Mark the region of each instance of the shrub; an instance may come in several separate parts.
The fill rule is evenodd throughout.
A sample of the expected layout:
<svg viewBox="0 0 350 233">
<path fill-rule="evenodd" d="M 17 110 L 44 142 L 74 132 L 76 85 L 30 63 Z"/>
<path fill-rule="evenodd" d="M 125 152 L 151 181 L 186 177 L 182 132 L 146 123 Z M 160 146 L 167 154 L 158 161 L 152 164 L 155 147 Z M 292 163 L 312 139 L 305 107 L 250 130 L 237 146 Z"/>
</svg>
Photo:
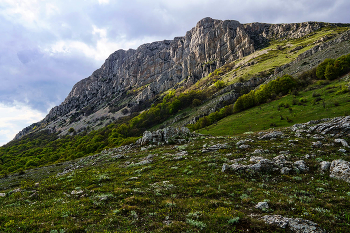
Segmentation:
<svg viewBox="0 0 350 233">
<path fill-rule="evenodd" d="M 324 75 L 327 80 L 333 80 L 337 78 L 338 76 L 338 71 L 334 65 L 330 63 L 329 63 L 326 67 Z"/>
<path fill-rule="evenodd" d="M 200 105 L 202 102 L 202 101 L 198 99 L 194 99 L 192 102 L 192 106 L 196 107 Z"/>
<path fill-rule="evenodd" d="M 334 59 L 330 59 L 329 58 L 325 59 L 321 64 L 320 63 L 316 69 L 316 74 L 317 78 L 321 79 L 325 79 L 325 73 L 327 66 L 327 65 L 331 63 L 332 64 L 334 63 Z"/>
<path fill-rule="evenodd" d="M 229 220 L 228 219 L 228 224 L 233 225 L 238 223 L 240 218 L 239 217 L 235 217 L 233 218 Z"/>
<path fill-rule="evenodd" d="M 206 224 L 202 222 L 197 220 L 187 219 L 186 220 L 186 221 L 188 224 L 198 228 L 202 229 L 206 227 Z"/>
<path fill-rule="evenodd" d="M 233 111 L 238 112 L 252 107 L 266 102 L 268 99 L 273 98 L 277 94 L 282 95 L 286 94 L 291 90 L 298 86 L 298 82 L 292 77 L 288 75 L 284 75 L 284 76 L 272 81 L 265 85 L 261 85 L 258 90 L 253 90 L 246 94 L 238 98 L 234 106 Z"/>
<path fill-rule="evenodd" d="M 75 130 L 72 126 L 68 131 L 69 133 L 73 133 Z"/>
<path fill-rule="evenodd" d="M 216 82 L 215 81 L 214 85 L 217 89 L 221 89 L 225 87 L 226 86 L 225 82 L 224 82 L 220 80 Z"/>
</svg>

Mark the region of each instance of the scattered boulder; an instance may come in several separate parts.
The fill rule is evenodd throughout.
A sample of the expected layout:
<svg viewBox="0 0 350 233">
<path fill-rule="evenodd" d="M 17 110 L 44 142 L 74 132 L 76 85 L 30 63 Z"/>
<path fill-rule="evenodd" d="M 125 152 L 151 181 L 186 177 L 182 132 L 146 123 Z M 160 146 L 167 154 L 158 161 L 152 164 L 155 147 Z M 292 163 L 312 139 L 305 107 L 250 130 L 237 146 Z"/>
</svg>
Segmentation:
<svg viewBox="0 0 350 233">
<path fill-rule="evenodd" d="M 264 159 L 263 157 L 257 156 L 252 156 L 249 161 L 252 162 L 256 163 Z"/>
<path fill-rule="evenodd" d="M 350 162 L 349 162 L 339 159 L 340 160 L 336 160 L 332 161 L 330 168 L 330 177 L 343 180 L 350 183 Z"/>
<path fill-rule="evenodd" d="M 180 160 L 184 158 L 188 155 L 188 152 L 186 151 L 182 151 L 180 152 L 175 154 L 175 157 L 172 159 L 176 160 Z"/>
<path fill-rule="evenodd" d="M 294 167 L 299 170 L 299 171 L 303 173 L 308 171 L 309 169 L 305 163 L 305 161 L 301 160 L 294 162 Z"/>
<path fill-rule="evenodd" d="M 280 171 L 282 173 L 280 174 L 285 174 L 285 175 L 289 174 L 292 169 L 287 167 L 282 167 Z"/>
<path fill-rule="evenodd" d="M 267 150 L 257 149 L 255 150 L 253 150 L 255 151 L 251 153 L 255 154 L 261 154 L 270 152 Z"/>
<path fill-rule="evenodd" d="M 251 146 L 243 144 L 239 146 L 239 149 L 247 149 Z"/>
<path fill-rule="evenodd" d="M 302 124 L 297 124 L 291 127 L 292 131 L 299 133 L 303 132 L 314 133 L 319 133 L 323 135 L 328 134 L 338 135 L 349 134 L 350 132 L 350 116 L 345 116 L 347 117 L 337 117 L 330 119 L 327 118 L 325 119 L 314 121 L 310 121 L 306 123 Z"/>
<path fill-rule="evenodd" d="M 322 161 L 320 164 L 320 170 L 324 172 L 328 171 L 330 169 L 331 163 L 332 162 L 326 161 Z"/>
<path fill-rule="evenodd" d="M 125 155 L 121 154 L 117 154 L 117 155 L 111 157 L 111 159 L 117 159 L 115 160 L 125 158 Z"/>
<path fill-rule="evenodd" d="M 278 165 L 282 166 L 287 162 L 286 158 L 283 154 L 278 156 L 277 156 L 273 158 L 273 161 Z"/>
<path fill-rule="evenodd" d="M 322 145 L 322 142 L 318 141 L 316 142 L 312 142 L 312 146 L 315 147 L 322 147 L 323 143 Z"/>
<path fill-rule="evenodd" d="M 266 215 L 262 217 L 262 219 L 265 223 L 270 225 L 274 225 L 287 230 L 294 233 L 326 233 L 326 231 L 322 229 L 319 225 L 311 221 L 299 218 L 290 218 L 284 217 L 280 215 Z"/>
<path fill-rule="evenodd" d="M 254 142 L 254 140 L 250 139 L 244 139 L 246 140 L 241 140 L 236 143 L 236 146 L 239 146 L 248 142 Z"/>
<path fill-rule="evenodd" d="M 228 147 L 229 146 L 225 143 L 223 144 L 219 144 L 213 145 L 209 147 L 204 146 L 204 148 L 202 150 L 203 153 L 212 151 L 216 151 L 220 149 L 227 149 Z"/>
<path fill-rule="evenodd" d="M 341 143 L 343 147 L 349 147 L 348 143 L 343 139 L 335 139 L 334 141 L 337 143 Z"/>
<path fill-rule="evenodd" d="M 0 197 L 5 197 L 6 195 L 6 193 L 0 193 Z"/>
<path fill-rule="evenodd" d="M 149 143 L 160 143 L 162 142 L 169 143 L 172 141 L 176 142 L 180 140 L 183 141 L 183 138 L 185 138 L 191 135 L 189 129 L 185 127 L 177 128 L 170 127 L 166 127 L 166 128 L 158 130 L 153 132 L 147 131 L 144 132 L 142 138 L 138 139 L 136 143 L 141 145 L 145 145 Z"/>
<path fill-rule="evenodd" d="M 338 151 L 342 153 L 346 153 L 347 151 L 344 149 L 339 149 Z"/>
<path fill-rule="evenodd" d="M 283 132 L 279 131 L 275 131 L 268 133 L 260 137 L 258 137 L 258 139 L 263 140 L 268 140 L 277 138 L 281 138 L 284 135 Z"/>
<path fill-rule="evenodd" d="M 77 190 L 73 190 L 71 193 L 71 195 L 78 195 L 83 193 L 83 190 L 79 189 Z"/>
<path fill-rule="evenodd" d="M 222 172 L 225 172 L 229 170 L 238 172 L 241 171 L 246 171 L 246 170 L 250 171 L 259 172 L 270 171 L 273 167 L 273 163 L 271 160 L 262 158 L 264 159 L 258 160 L 253 160 L 258 162 L 257 163 L 248 165 L 238 164 L 234 164 L 230 165 L 226 164 L 223 164 L 222 168 Z"/>
</svg>

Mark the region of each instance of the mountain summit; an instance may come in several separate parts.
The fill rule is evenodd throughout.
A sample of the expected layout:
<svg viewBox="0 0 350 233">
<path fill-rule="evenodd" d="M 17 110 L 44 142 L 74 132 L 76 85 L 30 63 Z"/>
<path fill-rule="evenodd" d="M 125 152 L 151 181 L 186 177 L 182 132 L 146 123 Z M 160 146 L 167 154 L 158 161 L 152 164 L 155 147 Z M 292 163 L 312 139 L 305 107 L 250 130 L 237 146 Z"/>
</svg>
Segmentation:
<svg viewBox="0 0 350 233">
<path fill-rule="evenodd" d="M 182 87 L 189 87 L 218 68 L 226 64 L 242 58 L 268 45 L 270 41 L 278 39 L 294 39 L 303 37 L 318 30 L 323 27 L 335 24 L 312 22 L 285 24 L 276 24 L 256 23 L 242 24 L 234 20 L 218 20 L 207 17 L 199 21 L 196 26 L 189 31 L 182 37 L 177 37 L 172 40 L 165 40 L 141 45 L 137 49 L 119 50 L 113 53 L 108 57 L 103 65 L 90 76 L 76 83 L 67 97 L 60 105 L 53 108 L 43 120 L 24 129 L 14 137 L 18 139 L 31 132 L 48 128 L 52 132 L 58 132 L 62 135 L 67 134 L 69 129 L 73 127 L 76 132 L 87 130 L 87 124 L 91 130 L 102 127 L 123 116 L 133 112 L 142 110 L 158 96 L 171 89 Z"/>
</svg>

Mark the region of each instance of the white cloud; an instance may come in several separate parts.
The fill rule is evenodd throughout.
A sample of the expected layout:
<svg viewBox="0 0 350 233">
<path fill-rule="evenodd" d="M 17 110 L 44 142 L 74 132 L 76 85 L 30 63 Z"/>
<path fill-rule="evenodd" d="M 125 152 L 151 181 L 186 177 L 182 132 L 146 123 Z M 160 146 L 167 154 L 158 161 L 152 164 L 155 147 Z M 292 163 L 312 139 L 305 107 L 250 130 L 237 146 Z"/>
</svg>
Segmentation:
<svg viewBox="0 0 350 233">
<path fill-rule="evenodd" d="M 103 5 L 104 4 L 108 4 L 109 2 L 109 0 L 98 0 L 99 4 Z"/>
<path fill-rule="evenodd" d="M 25 104 L 16 101 L 11 105 L 7 105 L 0 103 L 0 146 L 8 142 L 13 139 L 16 134 L 24 128 L 28 126 L 33 123 L 37 122 L 43 119 L 45 115 L 41 112 L 32 109 Z"/>
</svg>

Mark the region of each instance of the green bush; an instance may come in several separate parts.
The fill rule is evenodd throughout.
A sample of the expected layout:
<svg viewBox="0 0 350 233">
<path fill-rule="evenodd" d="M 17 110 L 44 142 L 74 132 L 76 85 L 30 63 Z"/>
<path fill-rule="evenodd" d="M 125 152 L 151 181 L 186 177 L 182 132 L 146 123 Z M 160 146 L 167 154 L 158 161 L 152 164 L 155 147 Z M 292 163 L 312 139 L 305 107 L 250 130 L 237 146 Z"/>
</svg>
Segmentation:
<svg viewBox="0 0 350 233">
<path fill-rule="evenodd" d="M 225 87 L 226 86 L 225 82 L 224 82 L 220 80 L 216 82 L 215 81 L 214 85 L 217 89 L 221 89 Z"/>
<path fill-rule="evenodd" d="M 320 63 L 316 69 L 316 74 L 317 78 L 321 79 L 325 79 L 325 73 L 327 66 L 330 62 L 332 64 L 334 63 L 334 59 L 328 59 L 330 58 L 326 59 L 321 63 Z"/>
<path fill-rule="evenodd" d="M 234 105 L 233 111 L 238 112 L 252 107 L 263 103 L 267 102 L 267 100 L 272 99 L 277 95 L 284 95 L 298 86 L 298 82 L 293 77 L 288 75 L 284 75 L 284 76 L 272 81 L 265 85 L 261 85 L 258 90 L 253 90 L 248 93 L 243 95 L 244 96 L 239 97 Z"/>
</svg>

